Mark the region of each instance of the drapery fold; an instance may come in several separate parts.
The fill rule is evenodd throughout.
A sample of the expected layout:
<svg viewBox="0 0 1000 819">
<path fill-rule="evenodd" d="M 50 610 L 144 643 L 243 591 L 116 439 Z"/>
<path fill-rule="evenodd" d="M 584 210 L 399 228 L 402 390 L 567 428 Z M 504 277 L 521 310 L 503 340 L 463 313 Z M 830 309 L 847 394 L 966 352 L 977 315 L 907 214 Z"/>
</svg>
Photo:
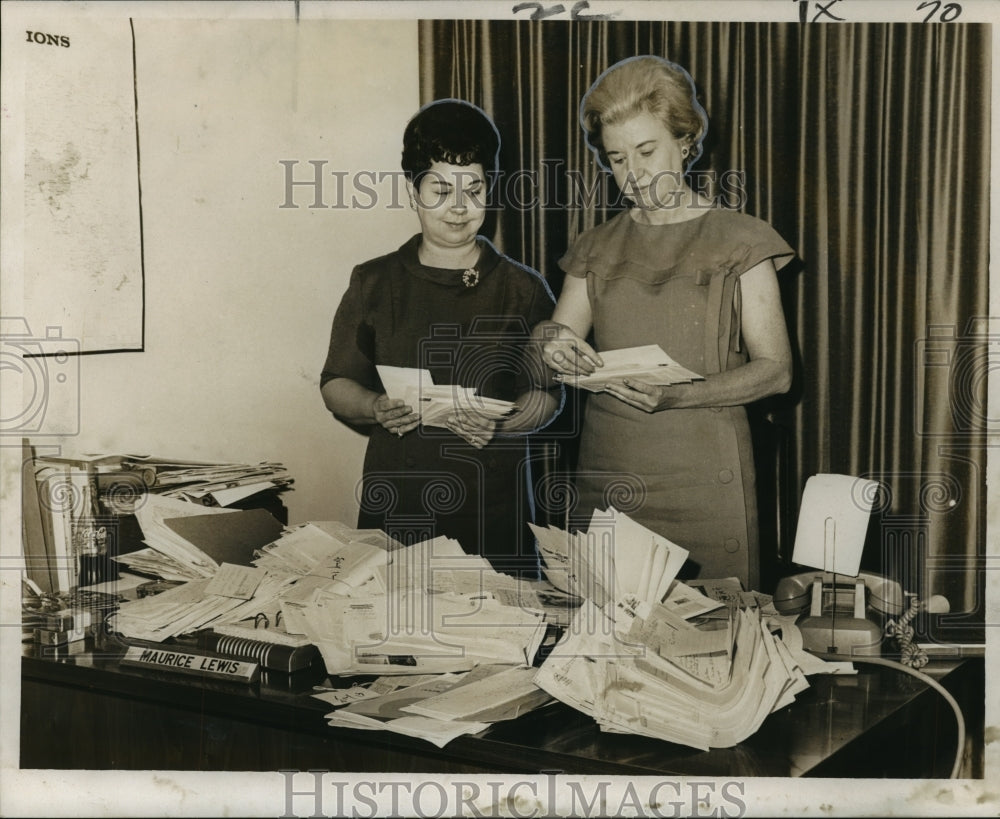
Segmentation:
<svg viewBox="0 0 1000 819">
<path fill-rule="evenodd" d="M 558 291 L 562 278 L 555 263 L 578 234 L 616 212 L 618 193 L 587 151 L 577 117 L 582 96 L 603 70 L 621 59 L 650 52 L 686 67 L 709 117 L 709 131 L 693 179 L 704 191 L 771 223 L 798 251 L 799 263 L 781 277 L 782 292 L 796 359 L 796 383 L 789 395 L 768 400 L 755 409 L 767 417 L 780 450 L 771 495 L 782 511 L 772 536 L 787 563 L 802 487 L 812 473 L 833 472 L 875 478 L 881 482 L 863 564 L 899 572 L 911 590 L 948 596 L 953 612 L 981 610 L 986 507 L 985 478 L 990 138 L 990 27 L 983 25 L 848 24 L 805 26 L 763 23 L 461 20 L 420 22 L 422 102 L 448 95 L 470 100 L 493 116 L 502 134 L 504 181 L 517 177 L 536 199 L 512 206 L 512 188 L 500 191 L 506 206 L 496 218 L 496 243 L 507 253 L 546 274 Z"/>
</svg>

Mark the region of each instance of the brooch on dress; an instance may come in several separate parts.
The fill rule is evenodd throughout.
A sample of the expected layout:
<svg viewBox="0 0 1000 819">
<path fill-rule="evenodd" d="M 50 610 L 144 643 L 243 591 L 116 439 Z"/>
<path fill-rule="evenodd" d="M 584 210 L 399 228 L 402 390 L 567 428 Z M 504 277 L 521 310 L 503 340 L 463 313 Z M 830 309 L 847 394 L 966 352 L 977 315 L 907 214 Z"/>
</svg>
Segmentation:
<svg viewBox="0 0 1000 819">
<path fill-rule="evenodd" d="M 469 268 L 464 271 L 462 275 L 462 280 L 466 288 L 470 288 L 475 286 L 479 283 L 480 275 L 479 271 L 475 268 Z"/>
</svg>

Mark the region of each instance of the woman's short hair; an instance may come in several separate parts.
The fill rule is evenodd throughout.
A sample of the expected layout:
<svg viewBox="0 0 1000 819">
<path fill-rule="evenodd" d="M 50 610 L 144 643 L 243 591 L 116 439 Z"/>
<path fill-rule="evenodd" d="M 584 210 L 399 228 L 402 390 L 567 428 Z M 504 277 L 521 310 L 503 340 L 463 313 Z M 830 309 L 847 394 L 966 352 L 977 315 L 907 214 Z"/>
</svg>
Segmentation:
<svg viewBox="0 0 1000 819">
<path fill-rule="evenodd" d="M 463 166 L 480 163 L 488 180 L 497 173 L 500 142 L 499 134 L 491 118 L 478 107 L 462 100 L 443 99 L 429 103 L 421 108 L 408 123 L 403 135 L 402 169 L 410 181 L 417 185 L 434 162 Z"/>
<path fill-rule="evenodd" d="M 603 126 L 621 123 L 641 113 L 646 113 L 659 118 L 673 136 L 689 148 L 687 161 L 690 165 L 701 155 L 701 143 L 707 131 L 708 121 L 704 109 L 697 100 L 693 80 L 684 68 L 663 58 L 647 55 L 627 59 L 615 64 L 602 73 L 584 96 L 581 104 L 580 119 L 589 146 L 604 168 L 608 166 L 602 135 Z"/>
</svg>

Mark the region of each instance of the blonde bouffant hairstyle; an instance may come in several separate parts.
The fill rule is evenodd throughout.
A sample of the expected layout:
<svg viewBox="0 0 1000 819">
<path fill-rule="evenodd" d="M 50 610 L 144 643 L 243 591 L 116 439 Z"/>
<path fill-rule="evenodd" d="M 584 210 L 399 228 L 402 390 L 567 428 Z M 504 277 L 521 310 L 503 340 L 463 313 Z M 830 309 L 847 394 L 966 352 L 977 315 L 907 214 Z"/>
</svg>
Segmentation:
<svg viewBox="0 0 1000 819">
<path fill-rule="evenodd" d="M 686 161 L 689 166 L 701 155 L 703 139 L 707 131 L 708 119 L 704 109 L 697 100 L 693 80 L 684 68 L 663 58 L 650 55 L 629 58 L 613 65 L 600 75 L 585 95 L 581 104 L 580 119 L 588 145 L 605 169 L 609 167 L 602 139 L 603 126 L 621 123 L 641 113 L 647 113 L 660 119 L 669 131 L 688 151 Z"/>
</svg>

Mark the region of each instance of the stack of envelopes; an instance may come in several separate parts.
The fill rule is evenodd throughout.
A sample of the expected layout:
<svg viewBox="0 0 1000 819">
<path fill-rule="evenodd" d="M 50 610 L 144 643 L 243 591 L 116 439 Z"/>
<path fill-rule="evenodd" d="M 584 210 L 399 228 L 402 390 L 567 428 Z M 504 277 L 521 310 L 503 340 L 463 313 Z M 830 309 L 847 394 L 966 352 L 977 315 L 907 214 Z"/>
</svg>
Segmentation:
<svg viewBox="0 0 1000 819">
<path fill-rule="evenodd" d="M 733 746 L 754 733 L 770 712 L 789 703 L 809 684 L 792 653 L 763 623 L 759 609 L 723 604 L 674 579 L 687 552 L 614 510 L 594 513 L 587 532 L 570 534 L 554 528 L 536 529 L 546 573 L 554 585 L 587 598 L 559 642 L 541 666 L 534 682 L 554 697 L 592 716 L 605 731 L 642 734 L 703 749 Z"/>
<path fill-rule="evenodd" d="M 546 620 L 541 609 L 524 605 L 533 598 L 520 591 L 516 579 L 496 572 L 486 559 L 466 554 L 456 540 L 440 537 L 382 554 L 380 562 L 364 562 L 364 571 L 354 575 L 346 585 L 344 574 L 330 579 L 314 568 L 281 599 L 286 629 L 305 634 L 320 649 L 329 674 L 447 672 L 467 670 L 480 663 L 531 664 L 546 633 Z M 319 560 L 317 567 L 330 566 L 330 560 Z M 359 564 L 346 556 L 344 566 Z M 280 541 L 270 554 L 281 550 Z"/>
<path fill-rule="evenodd" d="M 387 395 L 391 398 L 403 400 L 418 415 L 423 426 L 446 427 L 449 418 L 462 413 L 470 413 L 491 419 L 499 419 L 510 413 L 515 407 L 514 403 L 481 395 L 473 388 L 456 385 L 435 385 L 430 370 L 379 365 L 377 369 Z"/>
<path fill-rule="evenodd" d="M 611 600 L 620 600 L 629 595 L 640 600 L 659 601 L 663 599 L 689 554 L 687 550 L 642 526 L 612 507 L 606 511 L 594 510 L 587 532 L 570 533 L 551 525 L 545 528 L 529 524 L 537 539 L 546 577 L 557 588 L 582 598 L 590 599 L 600 606 Z"/>
<path fill-rule="evenodd" d="M 682 366 L 663 351 L 659 346 L 654 344 L 636 347 L 602 351 L 600 355 L 603 362 L 602 366 L 589 375 L 575 376 L 567 376 L 560 379 L 567 385 L 593 392 L 600 392 L 606 390 L 608 386 L 619 384 L 626 378 L 654 385 L 668 385 L 703 380 L 703 376 Z"/>
</svg>

